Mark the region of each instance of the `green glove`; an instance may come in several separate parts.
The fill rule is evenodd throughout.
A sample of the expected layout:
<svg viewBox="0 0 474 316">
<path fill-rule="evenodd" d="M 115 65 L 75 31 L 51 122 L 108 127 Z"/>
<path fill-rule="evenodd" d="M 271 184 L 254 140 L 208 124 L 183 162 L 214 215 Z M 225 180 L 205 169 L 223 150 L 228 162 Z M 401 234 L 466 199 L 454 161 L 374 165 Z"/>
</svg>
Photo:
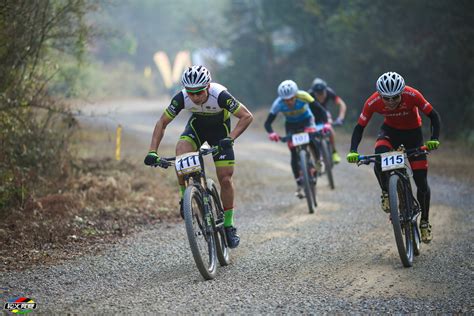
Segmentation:
<svg viewBox="0 0 474 316">
<path fill-rule="evenodd" d="M 357 152 L 351 151 L 346 157 L 347 161 L 350 163 L 356 163 L 358 161 L 359 155 Z"/>
<path fill-rule="evenodd" d="M 427 150 L 433 150 L 438 149 L 438 148 L 440 144 L 440 142 L 438 140 L 434 139 L 432 140 L 428 140 L 430 141 L 425 142 L 425 146 L 429 149 Z"/>
</svg>

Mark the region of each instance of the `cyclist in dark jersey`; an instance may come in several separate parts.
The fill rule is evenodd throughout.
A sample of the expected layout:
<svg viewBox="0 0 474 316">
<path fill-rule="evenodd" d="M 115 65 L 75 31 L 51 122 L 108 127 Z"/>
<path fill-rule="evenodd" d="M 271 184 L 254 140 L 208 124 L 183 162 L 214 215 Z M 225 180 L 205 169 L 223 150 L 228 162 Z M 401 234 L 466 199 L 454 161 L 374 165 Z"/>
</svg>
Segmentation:
<svg viewBox="0 0 474 316">
<path fill-rule="evenodd" d="M 208 70 L 202 66 L 193 66 L 185 70 L 182 76 L 181 82 L 184 88 L 173 97 L 170 104 L 156 124 L 149 150 L 144 162 L 148 165 L 154 165 L 164 163 L 157 154 L 158 149 L 167 126 L 183 109 L 190 110 L 192 114 L 176 146 L 176 155 L 181 155 L 190 152 L 196 151 L 207 141 L 210 146 L 219 146 L 219 152 L 213 155 L 217 175 L 221 189 L 221 197 L 224 209 L 224 225 L 230 248 L 234 248 L 238 246 L 240 239 L 236 232 L 233 219 L 234 211 L 234 187 L 232 179 L 234 168 L 234 158 L 233 143 L 236 138 L 243 133 L 253 120 L 253 116 L 246 107 L 231 95 L 224 86 L 211 81 L 211 76 Z M 183 178 L 177 177 L 180 186 L 181 208 L 182 214 L 182 197 L 185 190 Z M 232 130 L 230 120 L 231 114 L 239 119 L 236 125 Z"/>
<path fill-rule="evenodd" d="M 327 112 L 328 117 L 329 121 L 332 125 L 342 125 L 344 121 L 347 107 L 346 104 L 342 98 L 336 94 L 332 88 L 327 86 L 326 82 L 320 78 L 315 78 L 310 89 L 308 91 L 323 107 Z M 336 149 L 335 142 L 335 133 L 333 128 L 331 126 L 331 134 L 330 139 L 333 149 L 333 160 L 335 164 L 339 163 L 341 159 Z M 328 106 L 330 102 L 331 102 L 339 107 L 338 117 L 333 122 Z"/>
<path fill-rule="evenodd" d="M 386 72 L 379 77 L 376 84 L 377 91 L 370 96 L 365 103 L 357 124 L 354 129 L 352 136 L 350 152 L 347 156 L 348 162 L 355 163 L 358 159 L 357 149 L 362 137 L 364 129 L 375 112 L 384 116 L 384 121 L 379 133 L 375 146 L 375 153 L 377 154 L 396 149 L 402 144 L 407 148 L 415 148 L 423 145 L 422 122 L 419 112 L 420 110 L 431 119 L 431 139 L 424 144 L 431 150 L 439 148 L 440 119 L 439 115 L 421 93 L 412 87 L 406 86 L 403 78 L 395 72 Z M 428 164 L 426 155 L 420 155 L 409 159 L 417 189 L 417 196 L 422 212 L 420 226 L 422 241 L 428 244 L 432 239 L 431 225 L 429 223 L 430 189 L 427 180 L 427 174 Z M 374 170 L 382 191 L 382 208 L 385 212 L 390 213 L 388 194 L 387 181 L 381 171 L 380 165 L 375 165 Z"/>
</svg>

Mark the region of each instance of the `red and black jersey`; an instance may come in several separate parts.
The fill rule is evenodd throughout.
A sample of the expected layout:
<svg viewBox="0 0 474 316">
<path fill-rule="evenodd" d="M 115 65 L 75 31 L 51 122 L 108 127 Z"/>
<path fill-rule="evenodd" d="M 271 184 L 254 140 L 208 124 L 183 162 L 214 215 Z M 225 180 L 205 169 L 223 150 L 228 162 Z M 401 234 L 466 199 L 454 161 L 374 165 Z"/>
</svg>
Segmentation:
<svg viewBox="0 0 474 316">
<path fill-rule="evenodd" d="M 419 91 L 407 85 L 402 93 L 402 99 L 400 104 L 395 110 L 389 110 L 385 105 L 381 97 L 377 91 L 369 97 L 365 103 L 361 114 L 358 120 L 358 124 L 364 127 L 367 125 L 374 113 L 378 113 L 384 116 L 384 124 L 393 128 L 404 130 L 417 128 L 423 125 L 419 113 L 420 109 L 424 114 L 429 115 L 433 109 L 431 105 L 423 96 Z"/>
<path fill-rule="evenodd" d="M 335 104 L 336 104 L 340 102 L 340 98 L 334 91 L 331 87 L 327 87 L 326 90 L 326 96 L 324 100 L 322 102 L 317 99 L 317 96 L 315 92 L 311 90 L 308 91 L 312 97 L 313 96 L 325 109 L 328 109 L 328 104 L 331 100 Z"/>
</svg>

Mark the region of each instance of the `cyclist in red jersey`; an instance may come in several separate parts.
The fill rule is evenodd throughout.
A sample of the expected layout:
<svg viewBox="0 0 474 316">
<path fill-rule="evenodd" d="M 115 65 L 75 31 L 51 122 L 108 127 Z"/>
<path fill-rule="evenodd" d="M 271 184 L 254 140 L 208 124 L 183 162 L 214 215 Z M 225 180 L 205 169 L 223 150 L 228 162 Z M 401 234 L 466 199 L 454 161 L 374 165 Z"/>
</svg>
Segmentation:
<svg viewBox="0 0 474 316">
<path fill-rule="evenodd" d="M 431 119 L 431 139 L 424 144 L 431 150 L 437 149 L 439 145 L 440 119 L 439 115 L 419 91 L 406 85 L 402 76 L 394 72 L 386 72 L 379 77 L 376 84 L 377 91 L 370 96 L 365 103 L 352 135 L 350 152 L 347 156 L 348 162 L 353 163 L 357 162 L 358 158 L 357 148 L 362 138 L 363 132 L 374 113 L 378 113 L 384 116 L 384 121 L 380 129 L 375 146 L 375 153 L 378 154 L 398 148 L 402 143 L 407 149 L 423 146 L 422 123 L 419 110 Z M 432 240 L 431 226 L 429 222 L 430 188 L 427 181 L 427 173 L 428 165 L 426 155 L 409 158 L 413 172 L 413 176 L 417 189 L 417 199 L 420 204 L 422 212 L 420 224 L 420 229 L 423 242 L 427 243 Z M 382 191 L 382 209 L 389 214 L 389 206 L 387 181 L 381 171 L 380 165 L 375 165 L 374 170 Z"/>
</svg>

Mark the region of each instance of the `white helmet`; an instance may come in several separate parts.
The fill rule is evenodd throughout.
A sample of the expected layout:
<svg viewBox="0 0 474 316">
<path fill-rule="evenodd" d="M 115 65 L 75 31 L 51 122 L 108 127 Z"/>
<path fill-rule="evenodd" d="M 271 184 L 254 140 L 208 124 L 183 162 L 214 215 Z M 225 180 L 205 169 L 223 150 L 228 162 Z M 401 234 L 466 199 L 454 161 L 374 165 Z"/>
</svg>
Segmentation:
<svg viewBox="0 0 474 316">
<path fill-rule="evenodd" d="M 182 85 L 187 88 L 201 88 L 207 86 L 212 80 L 210 72 L 202 65 L 194 65 L 196 66 L 189 67 L 183 72 L 181 80 Z"/>
<path fill-rule="evenodd" d="M 290 80 L 286 80 L 282 82 L 281 82 L 279 86 L 278 87 L 278 95 L 283 99 L 289 99 L 293 97 L 297 94 L 298 88 L 297 84 L 294 81 Z"/>
<path fill-rule="evenodd" d="M 392 97 L 398 95 L 403 91 L 405 87 L 405 83 L 403 77 L 398 74 L 399 73 L 393 72 L 386 72 L 379 77 L 376 83 L 376 88 L 379 94 L 384 97 Z"/>
</svg>

